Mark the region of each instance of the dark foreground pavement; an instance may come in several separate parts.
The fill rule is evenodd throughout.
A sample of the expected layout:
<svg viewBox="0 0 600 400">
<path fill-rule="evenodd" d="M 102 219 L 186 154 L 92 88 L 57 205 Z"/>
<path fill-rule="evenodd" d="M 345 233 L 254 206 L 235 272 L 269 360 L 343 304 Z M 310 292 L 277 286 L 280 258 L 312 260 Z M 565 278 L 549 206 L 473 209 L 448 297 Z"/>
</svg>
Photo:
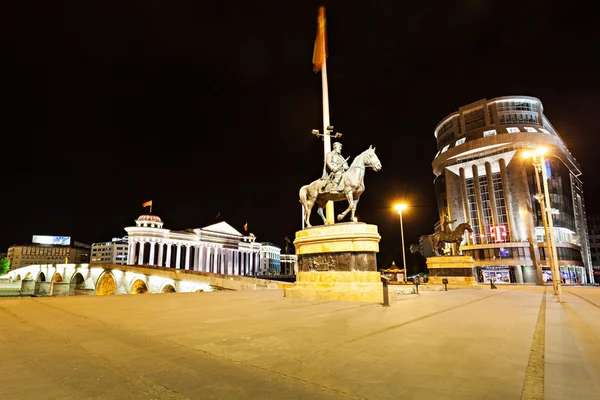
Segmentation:
<svg viewBox="0 0 600 400">
<path fill-rule="evenodd" d="M 0 400 L 37 399 L 346 399 L 600 399 L 600 288 L 565 288 L 565 304 L 557 304 L 550 288 L 510 287 L 496 290 L 455 290 L 404 296 L 390 307 L 371 304 L 313 301 L 283 298 L 280 290 L 262 291 L 49 298 L 0 299 Z"/>
</svg>

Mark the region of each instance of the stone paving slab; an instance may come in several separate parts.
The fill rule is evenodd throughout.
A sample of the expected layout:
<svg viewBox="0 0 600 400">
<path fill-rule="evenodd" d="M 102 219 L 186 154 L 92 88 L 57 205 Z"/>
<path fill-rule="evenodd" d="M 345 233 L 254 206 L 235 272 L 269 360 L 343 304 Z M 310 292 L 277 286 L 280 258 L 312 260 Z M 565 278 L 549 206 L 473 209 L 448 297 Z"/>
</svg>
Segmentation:
<svg viewBox="0 0 600 400">
<path fill-rule="evenodd" d="M 6 368 L 0 376 L 0 399 L 324 399 L 600 399 L 600 288 L 565 288 L 565 303 L 558 304 L 549 287 L 510 287 L 493 290 L 453 290 L 406 296 L 389 307 L 373 304 L 283 298 L 281 291 L 186 293 L 139 295 L 0 299 L 0 364 Z"/>
</svg>

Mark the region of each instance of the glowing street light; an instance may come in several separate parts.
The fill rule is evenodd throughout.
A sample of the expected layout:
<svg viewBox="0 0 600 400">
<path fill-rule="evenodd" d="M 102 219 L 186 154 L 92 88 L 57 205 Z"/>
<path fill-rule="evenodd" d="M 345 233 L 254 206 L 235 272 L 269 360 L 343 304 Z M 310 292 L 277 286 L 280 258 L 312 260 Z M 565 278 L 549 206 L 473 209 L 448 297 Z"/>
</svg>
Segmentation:
<svg viewBox="0 0 600 400">
<path fill-rule="evenodd" d="M 547 248 L 547 256 L 548 262 L 551 268 L 554 293 L 558 298 L 558 302 L 563 302 L 560 270 L 558 264 L 558 260 L 553 223 L 551 212 L 551 208 L 545 164 L 545 155 L 548 151 L 543 146 L 530 151 L 526 151 L 521 155 L 525 158 L 531 157 L 533 162 L 538 193 L 534 196 L 539 203 L 541 210 Z M 542 195 L 538 173 L 542 173 L 544 192 Z"/>
<path fill-rule="evenodd" d="M 404 239 L 403 230 L 402 211 L 408 208 L 407 204 L 402 203 L 394 205 L 394 209 L 398 212 L 400 219 L 401 234 L 402 246 L 403 266 L 404 268 L 404 282 L 408 281 L 407 280 L 407 273 L 405 256 Z"/>
</svg>

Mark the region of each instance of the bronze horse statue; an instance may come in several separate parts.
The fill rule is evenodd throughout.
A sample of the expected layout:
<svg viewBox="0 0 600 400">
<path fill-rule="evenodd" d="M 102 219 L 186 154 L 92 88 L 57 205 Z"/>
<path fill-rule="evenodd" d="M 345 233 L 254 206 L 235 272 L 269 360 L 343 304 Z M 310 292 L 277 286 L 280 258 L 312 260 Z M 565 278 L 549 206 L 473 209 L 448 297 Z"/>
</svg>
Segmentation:
<svg viewBox="0 0 600 400">
<path fill-rule="evenodd" d="M 429 236 L 430 243 L 434 252 L 437 256 L 441 256 L 438 251 L 438 248 L 441 243 L 450 243 L 458 245 L 463 241 L 464 235 L 464 231 L 466 230 L 470 233 L 474 232 L 473 231 L 469 223 L 460 223 L 456 228 L 456 229 L 450 232 L 437 232 Z"/>
<path fill-rule="evenodd" d="M 375 149 L 371 145 L 369 148 L 356 157 L 348 169 L 343 174 L 341 181 L 341 191 L 335 191 L 323 192 L 323 189 L 328 182 L 328 179 L 318 179 L 307 185 L 302 186 L 299 192 L 299 197 L 305 213 L 304 215 L 306 227 L 311 227 L 309 220 L 313 206 L 316 202 L 318 208 L 317 212 L 323 220 L 324 224 L 328 224 L 323 211 L 328 201 L 340 201 L 347 200 L 348 204 L 348 208 L 336 217 L 340 222 L 351 211 L 351 220 L 354 221 L 355 213 L 359 199 L 365 189 L 364 180 L 364 176 L 366 167 L 371 167 L 375 172 L 381 170 L 382 166 L 380 161 L 375 153 Z"/>
</svg>

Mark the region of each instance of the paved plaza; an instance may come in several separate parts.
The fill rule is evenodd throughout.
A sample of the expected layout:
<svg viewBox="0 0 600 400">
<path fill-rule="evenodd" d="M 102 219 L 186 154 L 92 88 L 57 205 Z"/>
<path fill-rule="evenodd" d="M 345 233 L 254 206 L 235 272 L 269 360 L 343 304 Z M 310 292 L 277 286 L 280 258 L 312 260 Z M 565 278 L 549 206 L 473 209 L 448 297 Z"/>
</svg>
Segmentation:
<svg viewBox="0 0 600 400">
<path fill-rule="evenodd" d="M 565 304 L 557 304 L 551 288 L 510 286 L 492 290 L 453 290 L 402 296 L 389 307 L 373 304 L 283 298 L 281 290 L 108 296 L 0 299 L 0 399 L 119 399 L 510 399 L 600 399 L 600 288 L 565 287 Z"/>
</svg>

